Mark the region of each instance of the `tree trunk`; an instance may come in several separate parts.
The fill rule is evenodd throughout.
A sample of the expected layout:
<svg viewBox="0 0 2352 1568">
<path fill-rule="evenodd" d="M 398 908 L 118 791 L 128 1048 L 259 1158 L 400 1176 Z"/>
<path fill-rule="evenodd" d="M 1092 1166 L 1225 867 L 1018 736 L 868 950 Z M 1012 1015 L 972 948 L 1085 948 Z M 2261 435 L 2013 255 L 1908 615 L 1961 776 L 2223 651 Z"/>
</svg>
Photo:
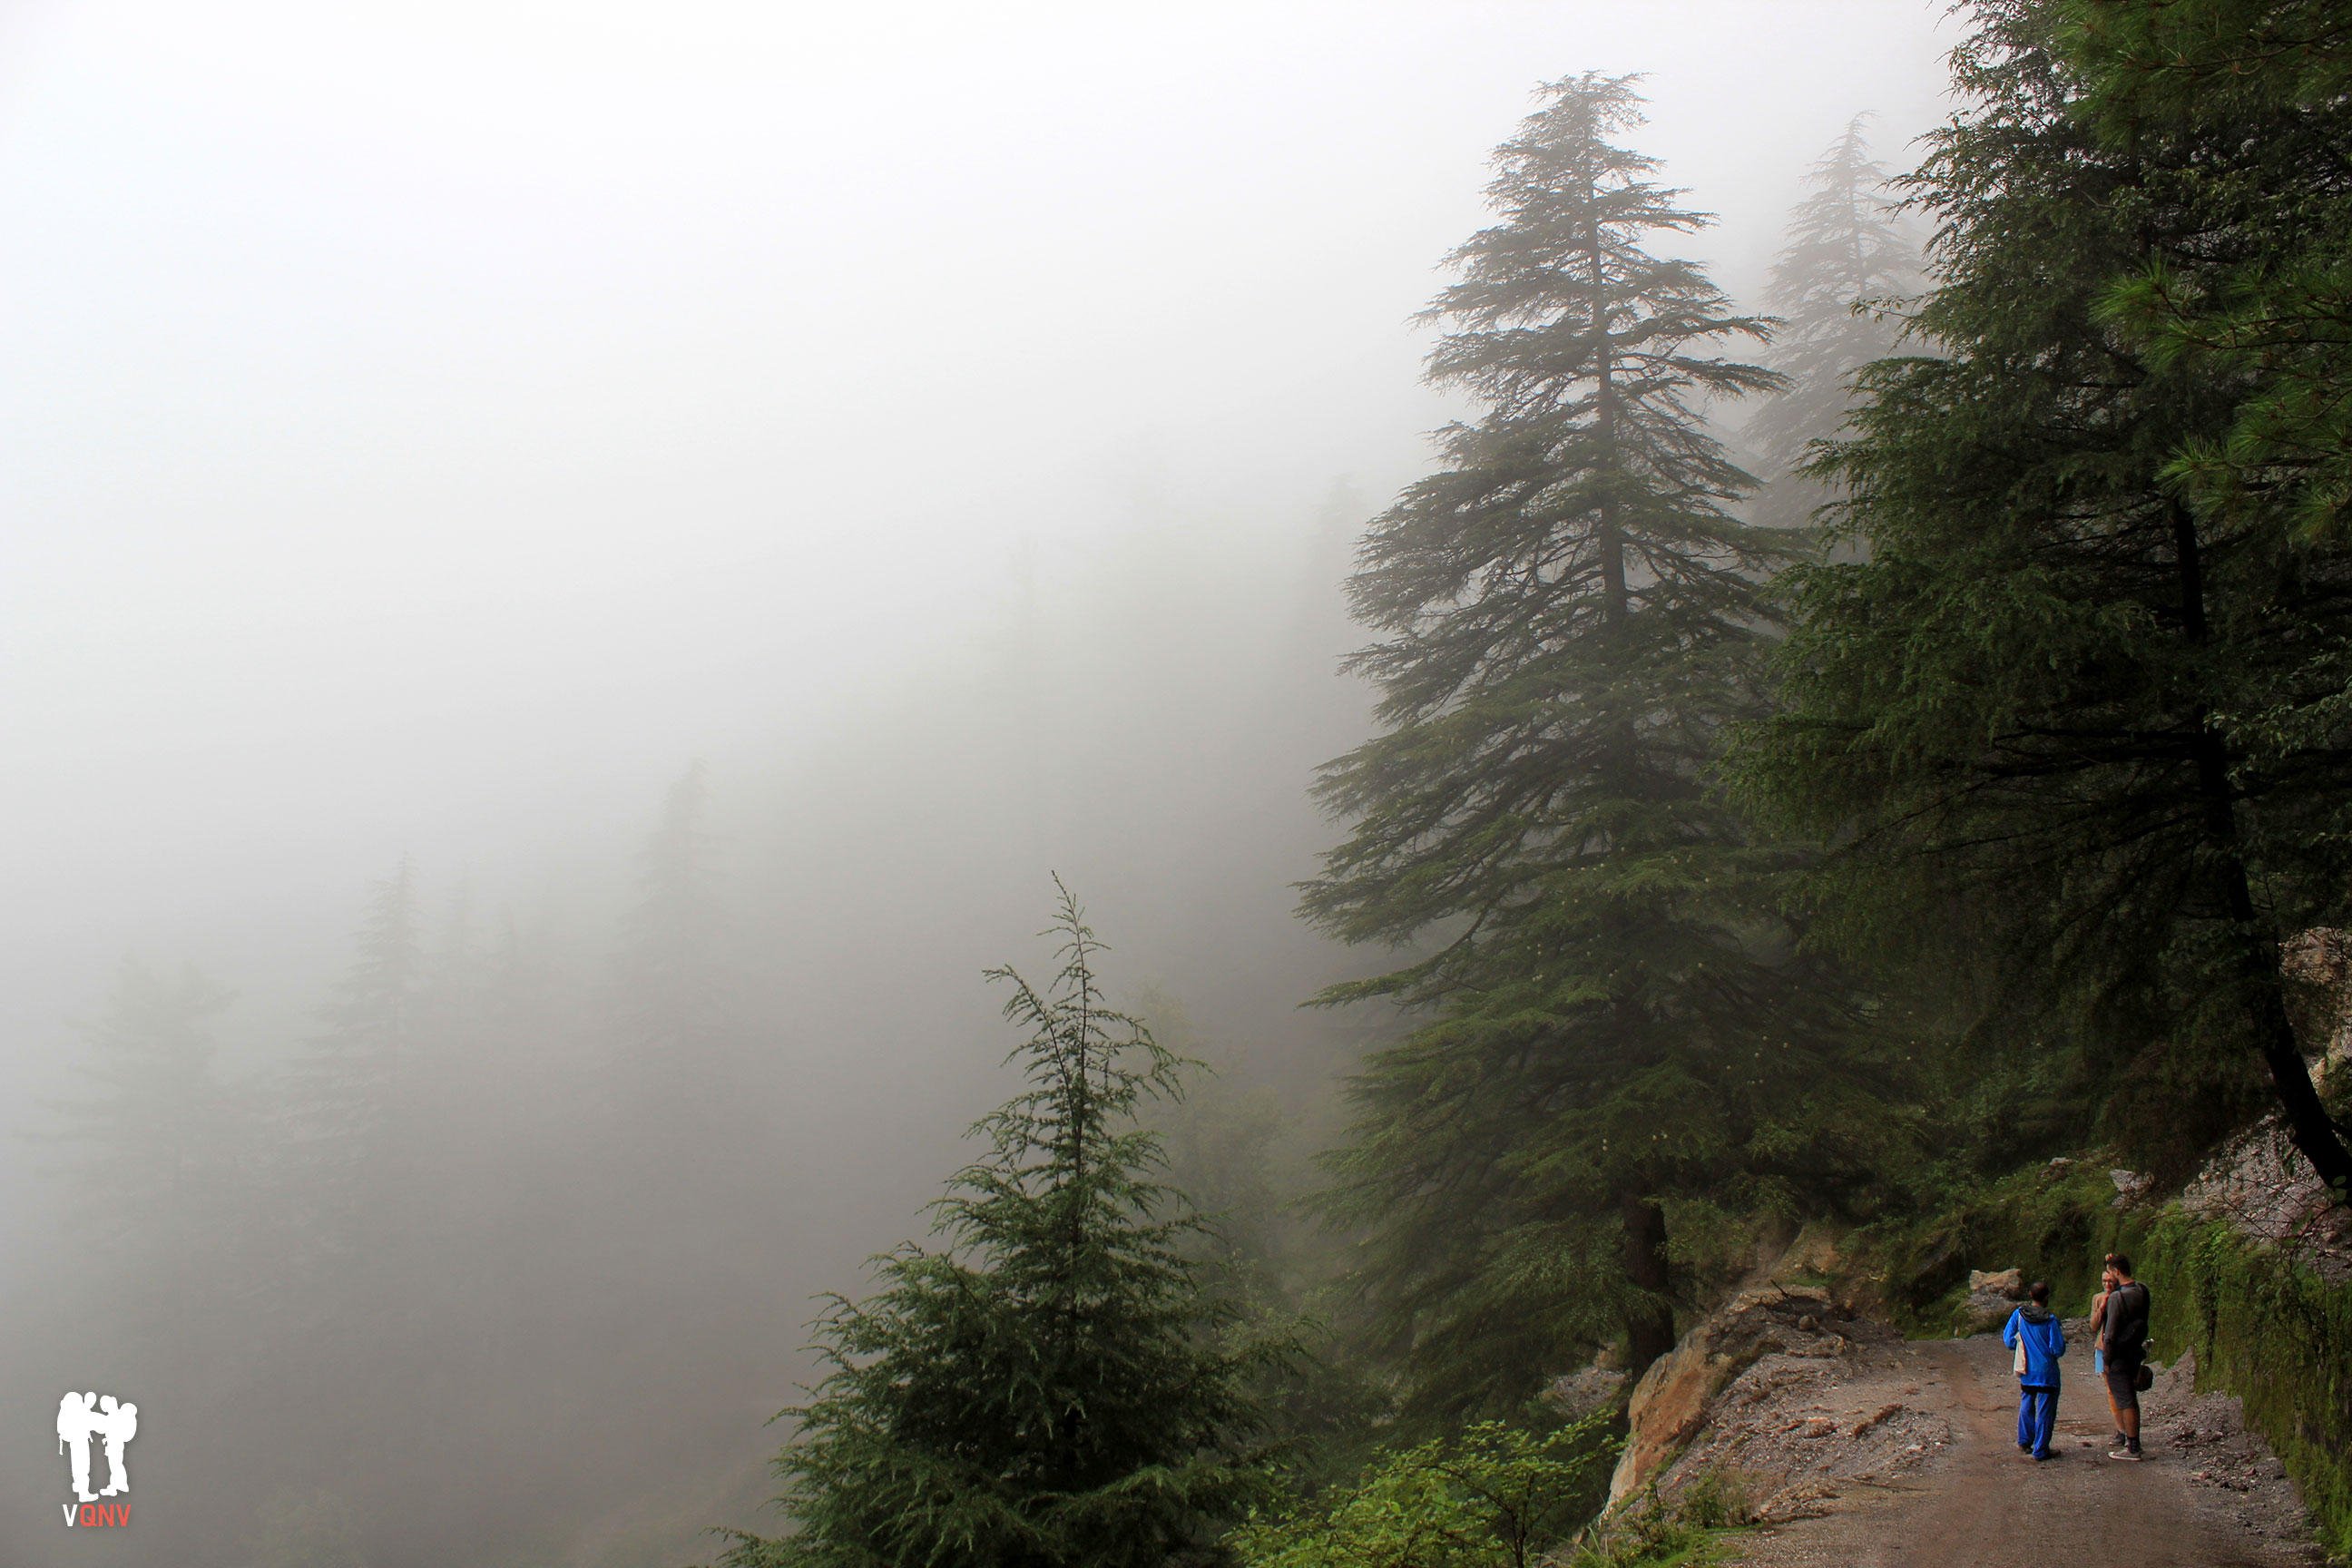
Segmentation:
<svg viewBox="0 0 2352 1568">
<path fill-rule="evenodd" d="M 2276 933 L 2265 932 L 2257 921 L 2251 880 L 2240 850 L 2225 742 L 2200 710 L 2191 747 L 2217 889 L 2231 928 L 2231 942 L 2256 1045 L 2273 1079 L 2292 1139 L 2340 1204 L 2352 1204 L 2352 1150 L 2321 1102 L 2286 1010 Z M 2179 579 L 2184 633 L 2192 644 L 2207 641 L 2208 626 L 2203 601 L 2200 552 L 2191 512 L 2177 501 L 2172 504 L 2173 538 Z"/>
<path fill-rule="evenodd" d="M 1629 1192 L 1620 1200 L 1625 1236 L 1625 1266 L 1629 1282 L 1652 1297 L 1649 1301 L 1630 1313 L 1627 1321 L 1628 1344 L 1626 1372 L 1629 1378 L 1637 1381 L 1651 1363 L 1674 1347 L 1675 1341 L 1672 1305 L 1666 1295 L 1669 1282 L 1665 1247 L 1665 1218 L 1660 1205 L 1637 1193 Z"/>
</svg>

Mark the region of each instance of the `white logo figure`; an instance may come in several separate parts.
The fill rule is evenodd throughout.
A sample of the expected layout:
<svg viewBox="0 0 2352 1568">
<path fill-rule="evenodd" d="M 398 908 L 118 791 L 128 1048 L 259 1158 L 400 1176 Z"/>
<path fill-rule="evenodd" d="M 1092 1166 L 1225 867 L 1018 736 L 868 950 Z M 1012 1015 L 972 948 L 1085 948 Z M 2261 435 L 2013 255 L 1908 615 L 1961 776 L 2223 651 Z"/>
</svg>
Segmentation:
<svg viewBox="0 0 2352 1568">
<path fill-rule="evenodd" d="M 101 1413 L 93 1423 L 97 1432 L 102 1438 L 110 1472 L 109 1484 L 99 1495 L 110 1497 L 130 1490 L 123 1447 L 137 1434 L 137 1405 L 128 1402 L 118 1403 L 116 1397 L 110 1394 L 100 1397 Z"/>
<path fill-rule="evenodd" d="M 115 1398 L 69 1391 L 61 1398 L 56 1427 L 61 1454 L 69 1443 L 72 1480 L 78 1498 L 84 1502 L 94 1502 L 100 1495 L 110 1497 L 129 1491 L 124 1446 L 137 1435 L 137 1405 Z M 101 1494 L 90 1491 L 90 1439 L 94 1436 L 101 1436 L 110 1470 L 109 1484 Z"/>
</svg>

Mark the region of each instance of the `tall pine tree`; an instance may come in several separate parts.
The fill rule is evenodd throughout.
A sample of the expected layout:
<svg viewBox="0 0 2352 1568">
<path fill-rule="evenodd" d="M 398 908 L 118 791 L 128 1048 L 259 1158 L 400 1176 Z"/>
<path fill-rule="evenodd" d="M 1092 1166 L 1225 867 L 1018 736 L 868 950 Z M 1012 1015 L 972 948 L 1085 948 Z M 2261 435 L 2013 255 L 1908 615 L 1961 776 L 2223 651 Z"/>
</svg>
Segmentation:
<svg viewBox="0 0 2352 1568">
<path fill-rule="evenodd" d="M 1378 1340 L 1405 1355 L 1414 1408 L 1512 1407 L 1545 1373 L 1622 1334 L 1635 1373 L 1674 1342 L 1665 1202 L 1692 1197 L 1769 1204 L 1798 1182 L 1856 1173 L 1846 1137 L 1876 1119 L 1843 1114 L 1840 1002 L 1799 966 L 1769 958 L 1781 943 L 1759 879 L 1780 864 L 1710 792 L 1706 775 L 1726 727 L 1760 712 L 1759 665 L 1771 626 L 1758 584 L 1792 547 L 1790 534 L 1742 524 L 1727 509 L 1751 484 L 1704 427 L 1697 401 L 1777 389 L 1781 377 L 1713 352 L 1727 339 L 1762 339 L 1768 323 L 1738 314 L 1695 264 L 1652 255 L 1647 243 L 1709 222 L 1650 179 L 1657 162 L 1615 142 L 1643 120 L 1630 79 L 1587 74 L 1547 88 L 1549 101 L 1498 153 L 1489 196 L 1501 219 L 1454 253 L 1461 276 L 1427 314 L 1451 327 L 1431 357 L 1430 379 L 1484 402 L 1486 415 L 1442 434 L 1443 468 L 1409 488 L 1370 530 L 1349 587 L 1358 617 L 1385 636 L 1350 661 L 1382 685 L 1385 732 L 1326 768 L 1319 798 L 1356 826 L 1305 889 L 1306 914 L 1347 942 L 1425 942 L 1413 963 L 1325 994 L 1331 1003 L 1386 996 L 1429 1016 L 1405 1042 L 1375 1055 L 1352 1090 L 1360 1115 L 1331 1167 L 1330 1214 L 1365 1237 L 1358 1279 L 1375 1300 Z"/>
</svg>

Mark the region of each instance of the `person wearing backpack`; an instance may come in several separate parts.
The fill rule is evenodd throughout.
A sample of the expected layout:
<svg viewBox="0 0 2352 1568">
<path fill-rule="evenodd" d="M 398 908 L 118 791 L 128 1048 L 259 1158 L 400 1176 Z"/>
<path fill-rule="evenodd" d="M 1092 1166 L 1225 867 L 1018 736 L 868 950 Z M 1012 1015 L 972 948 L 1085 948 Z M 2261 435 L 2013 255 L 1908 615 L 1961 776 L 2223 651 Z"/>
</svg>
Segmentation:
<svg viewBox="0 0 2352 1568">
<path fill-rule="evenodd" d="M 2049 1285 L 2038 1280 L 2030 1287 L 2028 1302 L 2014 1311 L 2002 1331 L 2003 1342 L 2014 1349 L 2013 1368 L 2019 1378 L 2021 1394 L 2017 1436 L 2018 1447 L 2041 1462 L 2061 1457 L 2051 1448 L 2060 1390 L 2059 1359 L 2067 1352 L 2062 1323 L 2048 1310 Z"/>
<path fill-rule="evenodd" d="M 2116 1429 L 2117 1447 L 2108 1457 L 2118 1461 L 2136 1462 L 2142 1460 L 2138 1394 L 2153 1381 L 2146 1366 L 2150 1297 L 2147 1287 L 2133 1279 L 2131 1262 L 2126 1255 L 2108 1255 L 2104 1279 L 2107 1295 L 2099 1334 L 2105 1379 Z"/>
</svg>

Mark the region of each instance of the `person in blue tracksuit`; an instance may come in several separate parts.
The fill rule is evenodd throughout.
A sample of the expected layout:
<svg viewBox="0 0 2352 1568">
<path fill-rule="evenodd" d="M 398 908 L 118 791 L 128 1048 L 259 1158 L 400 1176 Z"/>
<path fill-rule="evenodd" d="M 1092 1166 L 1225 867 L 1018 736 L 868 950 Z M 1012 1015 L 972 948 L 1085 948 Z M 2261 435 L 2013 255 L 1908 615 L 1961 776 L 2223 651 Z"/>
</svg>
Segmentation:
<svg viewBox="0 0 2352 1568">
<path fill-rule="evenodd" d="M 2003 1342 L 2014 1350 L 2021 1348 L 2021 1393 L 2017 1436 L 2018 1447 L 2041 1462 L 2059 1457 L 2051 1447 L 2060 1389 L 2059 1360 L 2067 1349 L 2061 1322 L 2048 1310 L 2049 1285 L 2038 1280 L 2030 1287 L 2028 1303 L 2015 1310 L 2002 1331 Z"/>
</svg>

